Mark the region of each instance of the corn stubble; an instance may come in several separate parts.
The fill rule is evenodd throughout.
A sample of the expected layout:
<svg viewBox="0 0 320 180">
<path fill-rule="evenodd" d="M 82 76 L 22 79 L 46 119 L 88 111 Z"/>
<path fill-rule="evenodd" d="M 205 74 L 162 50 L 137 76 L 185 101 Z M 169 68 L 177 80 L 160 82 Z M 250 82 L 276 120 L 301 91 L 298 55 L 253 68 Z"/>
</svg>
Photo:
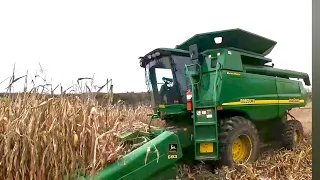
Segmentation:
<svg viewBox="0 0 320 180">
<path fill-rule="evenodd" d="M 66 95 L 50 98 L 43 95 L 32 93 L 24 93 L 13 99 L 2 99 L 0 106 L 0 176 L 4 179 L 72 179 L 74 175 L 93 174 L 109 164 L 116 161 L 124 155 L 126 148 L 117 140 L 116 135 L 129 130 L 147 130 L 147 123 L 149 119 L 146 115 L 153 111 L 147 106 L 141 106 L 134 108 L 122 105 L 97 106 L 95 100 Z M 203 165 L 193 167 L 181 166 L 180 173 L 182 179 L 213 179 L 217 178 L 226 179 L 311 179 L 312 149 L 310 134 L 300 147 L 293 151 L 269 151 L 262 155 L 258 162 L 250 165 L 240 165 L 233 168 L 225 168 L 216 170 L 216 174 L 213 174 Z M 165 126 L 163 122 L 155 121 L 154 126 Z"/>
</svg>

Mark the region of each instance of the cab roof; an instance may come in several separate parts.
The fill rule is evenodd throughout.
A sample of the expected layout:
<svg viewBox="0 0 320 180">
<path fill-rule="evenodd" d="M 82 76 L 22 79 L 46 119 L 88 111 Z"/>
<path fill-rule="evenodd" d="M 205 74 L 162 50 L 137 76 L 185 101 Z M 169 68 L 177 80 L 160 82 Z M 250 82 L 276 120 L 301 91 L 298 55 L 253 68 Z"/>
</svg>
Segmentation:
<svg viewBox="0 0 320 180">
<path fill-rule="evenodd" d="M 144 66 L 150 62 L 150 61 L 156 57 L 159 58 L 163 56 L 177 55 L 178 56 L 190 56 L 189 51 L 185 50 L 178 49 L 164 48 L 157 48 L 148 53 L 142 57 L 140 57 L 140 66 L 142 67 L 146 67 Z"/>
<path fill-rule="evenodd" d="M 149 56 L 156 53 L 157 52 L 159 52 L 161 56 L 174 55 L 189 56 L 190 56 L 189 51 L 187 50 L 176 49 L 168 48 L 159 48 L 155 49 L 151 51 L 145 55 L 143 57 L 147 59 L 148 59 L 148 55 Z"/>
</svg>

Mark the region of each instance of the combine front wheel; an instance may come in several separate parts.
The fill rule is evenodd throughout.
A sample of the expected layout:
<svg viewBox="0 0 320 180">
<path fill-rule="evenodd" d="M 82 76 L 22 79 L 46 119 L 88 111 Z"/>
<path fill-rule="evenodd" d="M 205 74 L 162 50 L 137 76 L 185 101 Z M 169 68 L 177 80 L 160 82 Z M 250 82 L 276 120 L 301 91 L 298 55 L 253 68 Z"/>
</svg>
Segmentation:
<svg viewBox="0 0 320 180">
<path fill-rule="evenodd" d="M 237 117 L 233 117 L 221 120 L 220 129 L 221 131 L 219 135 L 220 153 L 220 165 L 231 166 L 235 163 L 253 162 L 257 159 L 259 151 L 259 147 L 260 143 L 258 133 L 253 123 L 243 117 L 235 116 Z"/>
<path fill-rule="evenodd" d="M 292 149 L 296 147 L 298 143 L 300 143 L 303 137 L 303 127 L 300 121 L 296 120 L 289 120 L 284 123 L 284 125 L 282 137 L 282 141 L 283 147 L 285 147 L 287 149 Z"/>
</svg>

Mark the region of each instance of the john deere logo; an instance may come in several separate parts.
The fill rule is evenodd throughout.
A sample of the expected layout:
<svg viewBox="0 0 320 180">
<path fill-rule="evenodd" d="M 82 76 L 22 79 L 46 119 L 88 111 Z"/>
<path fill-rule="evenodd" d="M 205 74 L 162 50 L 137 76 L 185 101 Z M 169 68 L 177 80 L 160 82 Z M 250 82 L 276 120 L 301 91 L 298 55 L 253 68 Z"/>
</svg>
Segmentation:
<svg viewBox="0 0 320 180">
<path fill-rule="evenodd" d="M 169 144 L 169 152 L 177 152 L 177 144 Z"/>
</svg>

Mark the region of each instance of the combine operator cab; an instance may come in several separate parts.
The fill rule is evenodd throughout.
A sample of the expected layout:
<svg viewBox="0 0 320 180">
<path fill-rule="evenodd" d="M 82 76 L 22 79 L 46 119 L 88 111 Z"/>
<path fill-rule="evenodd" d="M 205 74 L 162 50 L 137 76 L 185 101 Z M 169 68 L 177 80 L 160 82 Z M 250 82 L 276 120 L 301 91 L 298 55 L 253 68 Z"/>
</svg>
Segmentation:
<svg viewBox="0 0 320 180">
<path fill-rule="evenodd" d="M 155 49 L 155 50 L 140 58 L 140 66 L 145 68 L 146 83 L 149 91 L 151 94 L 152 105 L 154 109 L 161 105 L 186 104 L 186 92 L 188 87 L 188 83 L 184 69 L 185 68 L 185 64 L 189 64 L 193 63 L 190 58 L 189 52 L 175 49 Z"/>
</svg>

